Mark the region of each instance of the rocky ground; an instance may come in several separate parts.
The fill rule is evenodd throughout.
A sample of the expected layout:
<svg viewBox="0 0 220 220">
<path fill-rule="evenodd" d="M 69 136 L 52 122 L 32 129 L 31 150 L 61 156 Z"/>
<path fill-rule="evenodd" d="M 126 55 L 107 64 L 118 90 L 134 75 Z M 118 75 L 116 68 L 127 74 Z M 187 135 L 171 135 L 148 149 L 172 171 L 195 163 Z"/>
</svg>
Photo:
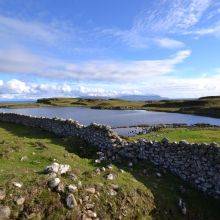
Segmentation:
<svg viewBox="0 0 220 220">
<path fill-rule="evenodd" d="M 112 164 L 107 158 L 103 158 L 101 152 L 96 148 L 76 138 L 58 138 L 52 135 L 37 129 L 33 129 L 22 126 L 4 123 L 0 123 L 0 219 L 104 219 L 217 219 L 220 215 L 220 202 L 197 191 L 182 181 L 178 178 L 146 161 L 141 161 L 135 164 L 129 161 L 125 161 L 119 164 Z"/>
</svg>

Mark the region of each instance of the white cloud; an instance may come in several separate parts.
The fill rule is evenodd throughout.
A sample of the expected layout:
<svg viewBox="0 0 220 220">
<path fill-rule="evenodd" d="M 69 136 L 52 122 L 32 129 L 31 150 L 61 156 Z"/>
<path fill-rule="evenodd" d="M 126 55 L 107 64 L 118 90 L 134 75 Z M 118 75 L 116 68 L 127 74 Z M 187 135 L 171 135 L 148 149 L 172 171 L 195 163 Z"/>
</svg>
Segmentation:
<svg viewBox="0 0 220 220">
<path fill-rule="evenodd" d="M 162 32 L 178 32 L 182 30 L 186 30 L 192 27 L 198 23 L 206 10 L 210 7 L 213 1 L 211 0 L 171 0 L 173 1 L 167 0 L 159 0 L 154 3 L 152 8 L 144 10 L 136 19 L 135 24 L 135 29 L 141 31 Z"/>
<path fill-rule="evenodd" d="M 51 58 L 45 57 L 41 57 L 35 54 L 33 54 L 23 49 L 15 49 L 10 50 L 0 50 L 0 72 L 5 73 L 33 74 L 39 76 L 46 77 L 50 77 L 54 79 L 59 78 L 67 79 L 68 78 L 86 81 L 86 80 L 117 81 L 132 81 L 147 80 L 151 76 L 168 74 L 174 70 L 176 65 L 184 61 L 188 57 L 189 57 L 192 51 L 186 50 L 180 51 L 174 55 L 165 59 L 151 60 L 127 60 L 123 61 L 109 60 L 99 60 L 80 62 L 76 63 L 72 62 L 67 62 L 62 60 Z"/>
<path fill-rule="evenodd" d="M 185 34 L 189 35 L 202 36 L 208 35 L 218 37 L 220 36 L 220 25 L 219 23 L 211 27 L 203 28 L 198 29 L 186 32 Z"/>
<path fill-rule="evenodd" d="M 158 44 L 162 47 L 172 49 L 184 47 L 186 45 L 183 42 L 168 38 L 157 38 L 156 37 L 155 42 Z"/>
<path fill-rule="evenodd" d="M 34 83 L 26 82 L 15 79 L 7 81 L 2 82 L 0 86 L 0 98 L 10 99 L 14 98 L 27 99 L 35 99 L 45 97 L 72 97 L 99 96 L 107 96 L 116 97 L 122 95 L 134 94 L 137 95 L 158 94 L 164 97 L 179 98 L 191 98 L 204 96 L 211 95 L 220 95 L 220 73 L 212 76 L 200 76 L 200 77 L 185 79 L 187 78 L 179 78 L 168 76 L 157 76 L 149 78 L 149 80 L 145 82 L 140 82 L 139 84 L 127 83 L 104 84 L 96 83 L 98 84 L 88 83 L 80 83 L 74 84 L 70 82 L 58 83 L 53 83 L 49 82 L 45 83 Z"/>
</svg>

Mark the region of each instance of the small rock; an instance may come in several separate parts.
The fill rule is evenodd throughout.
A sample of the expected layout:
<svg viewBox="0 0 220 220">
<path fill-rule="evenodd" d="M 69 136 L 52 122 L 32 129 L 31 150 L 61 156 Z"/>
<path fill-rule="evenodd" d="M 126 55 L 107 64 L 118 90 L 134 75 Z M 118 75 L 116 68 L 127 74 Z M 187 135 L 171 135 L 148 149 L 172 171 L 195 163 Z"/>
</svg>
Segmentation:
<svg viewBox="0 0 220 220">
<path fill-rule="evenodd" d="M 14 201 L 15 201 L 17 205 L 23 205 L 24 201 L 25 203 L 25 198 L 21 196 L 19 196 L 15 198 Z"/>
<path fill-rule="evenodd" d="M 122 173 L 126 172 L 122 169 L 120 169 L 120 172 Z"/>
<path fill-rule="evenodd" d="M 70 184 L 71 185 L 67 186 L 68 191 L 72 193 L 73 192 L 77 191 L 77 186 Z"/>
<path fill-rule="evenodd" d="M 46 172 L 44 173 L 58 173 L 60 165 L 57 163 L 55 162 L 50 165 L 46 167 L 44 171 Z"/>
<path fill-rule="evenodd" d="M 66 198 L 66 203 L 67 207 L 71 209 L 77 206 L 77 203 L 75 198 L 73 194 L 68 194 Z"/>
<path fill-rule="evenodd" d="M 114 175 L 112 174 L 108 174 L 107 177 L 108 180 L 113 180 L 114 179 Z"/>
<path fill-rule="evenodd" d="M 79 188 L 82 187 L 82 182 L 80 181 L 79 180 L 77 184 Z"/>
<path fill-rule="evenodd" d="M 13 182 L 12 184 L 16 187 L 21 188 L 23 184 L 18 182 Z"/>
<path fill-rule="evenodd" d="M 98 215 L 94 212 L 90 210 L 89 209 L 86 213 L 87 216 L 91 218 L 96 218 L 97 216 Z"/>
<path fill-rule="evenodd" d="M 94 204 L 89 204 L 89 203 L 85 205 L 85 208 L 88 210 L 90 210 L 94 208 Z"/>
<path fill-rule="evenodd" d="M 10 217 L 11 211 L 9 207 L 8 206 L 4 206 L 0 205 L 0 219 L 9 219 Z"/>
<path fill-rule="evenodd" d="M 70 169 L 70 165 L 64 164 L 60 164 L 59 168 L 59 172 L 60 174 L 64 174 L 68 172 Z"/>
<path fill-rule="evenodd" d="M 58 186 L 56 188 L 56 192 L 61 193 L 63 193 L 65 190 L 64 184 L 62 183 L 58 184 Z"/>
<path fill-rule="evenodd" d="M 113 169 L 113 165 L 111 164 L 110 164 L 106 167 L 111 170 Z"/>
<path fill-rule="evenodd" d="M 131 162 L 129 162 L 128 166 L 131 167 L 133 166 L 133 163 Z"/>
<path fill-rule="evenodd" d="M 98 175 L 101 173 L 101 170 L 98 168 L 97 167 L 96 172 Z"/>
<path fill-rule="evenodd" d="M 76 179 L 77 181 L 77 176 L 73 173 L 69 173 L 68 176 L 70 179 L 75 181 Z"/>
<path fill-rule="evenodd" d="M 20 160 L 23 161 L 27 161 L 28 159 L 28 157 L 27 156 L 23 156 L 23 158 L 22 156 Z"/>
<path fill-rule="evenodd" d="M 85 191 L 90 193 L 93 194 L 96 192 L 95 188 L 91 187 L 92 188 L 86 188 Z"/>
<path fill-rule="evenodd" d="M 113 196 L 117 195 L 117 193 L 114 189 L 110 189 L 109 194 L 109 195 Z"/>
<path fill-rule="evenodd" d="M 183 215 L 186 215 L 187 210 L 186 209 L 185 202 L 180 198 L 179 197 L 178 205 L 180 208 Z"/>
<path fill-rule="evenodd" d="M 156 173 L 157 177 L 161 177 L 162 176 L 161 173 L 158 172 Z"/>
<path fill-rule="evenodd" d="M 96 159 L 95 162 L 96 163 L 101 163 L 101 160 L 100 159 Z"/>
<path fill-rule="evenodd" d="M 51 179 L 48 183 L 48 184 L 50 188 L 54 188 L 58 186 L 60 183 L 60 179 L 58 178 L 55 178 Z"/>
<path fill-rule="evenodd" d="M 100 168 L 103 170 L 101 171 L 106 171 L 105 167 Z"/>
<path fill-rule="evenodd" d="M 2 200 L 6 197 L 6 193 L 5 189 L 0 188 L 0 200 Z"/>
</svg>

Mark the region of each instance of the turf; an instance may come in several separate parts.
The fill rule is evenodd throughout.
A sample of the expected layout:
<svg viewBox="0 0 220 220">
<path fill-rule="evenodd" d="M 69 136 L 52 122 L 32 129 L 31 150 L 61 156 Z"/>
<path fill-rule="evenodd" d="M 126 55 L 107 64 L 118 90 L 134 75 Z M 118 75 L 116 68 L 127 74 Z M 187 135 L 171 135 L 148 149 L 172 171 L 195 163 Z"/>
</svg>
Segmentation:
<svg viewBox="0 0 220 220">
<path fill-rule="evenodd" d="M 84 204 L 79 204 L 87 195 L 85 191 L 86 187 L 95 187 L 100 194 L 90 195 L 91 202 L 95 203 L 95 209 L 100 219 L 205 219 L 216 219 L 220 216 L 219 201 L 204 195 L 168 172 L 161 170 L 150 163 L 145 161 L 140 162 L 129 169 L 127 165 L 128 160 L 121 164 L 113 164 L 113 171 L 105 170 L 99 175 L 95 173 L 96 168 L 105 166 L 109 163 L 96 164 L 94 161 L 97 157 L 96 153 L 97 149 L 76 138 L 58 138 L 46 132 L 36 129 L 31 129 L 23 126 L 5 123 L 0 123 L 0 186 L 6 189 L 7 195 L 1 204 L 10 206 L 12 210 L 12 218 L 18 218 L 25 214 L 45 219 L 76 219 L 84 208 Z M 49 190 L 47 186 L 47 177 L 42 172 L 43 168 L 54 161 L 61 163 L 69 164 L 78 178 L 75 182 L 64 176 L 60 179 L 64 184 L 76 183 L 79 179 L 82 183 L 82 186 L 75 195 L 79 208 L 72 210 L 67 209 L 62 200 L 57 193 Z M 23 195 L 26 199 L 23 210 L 14 203 L 13 198 L 17 195 Z M 186 202 L 187 210 L 187 214 L 185 217 L 181 212 L 177 204 L 180 197 Z M 112 183 L 119 185 L 119 189 L 116 196 L 112 196 L 108 194 Z M 23 182 L 23 187 L 18 189 L 12 186 L 13 181 Z M 111 181 L 107 180 L 106 175 L 110 172 L 116 175 L 115 180 Z M 162 173 L 162 178 L 157 177 L 156 172 Z M 21 161 L 23 156 L 27 156 L 27 160 Z M 181 186 L 185 188 L 185 193 L 180 190 Z M 121 173 L 120 168 L 126 171 Z"/>
<path fill-rule="evenodd" d="M 191 143 L 204 143 L 204 142 L 208 143 L 215 142 L 219 144 L 220 144 L 220 128 L 202 128 L 197 127 L 193 128 L 164 128 L 160 130 L 155 132 L 151 132 L 147 134 L 139 135 L 132 137 L 128 138 L 131 140 L 136 140 L 140 138 L 145 138 L 151 140 L 155 140 L 159 141 L 166 137 L 167 138 L 171 141 L 178 141 L 185 140 Z"/>
</svg>

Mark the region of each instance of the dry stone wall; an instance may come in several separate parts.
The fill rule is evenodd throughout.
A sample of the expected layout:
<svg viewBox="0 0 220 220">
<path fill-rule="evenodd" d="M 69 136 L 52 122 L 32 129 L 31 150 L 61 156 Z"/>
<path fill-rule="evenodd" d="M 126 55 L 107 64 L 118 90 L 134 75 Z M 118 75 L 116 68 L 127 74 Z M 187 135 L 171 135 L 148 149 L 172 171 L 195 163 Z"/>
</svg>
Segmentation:
<svg viewBox="0 0 220 220">
<path fill-rule="evenodd" d="M 28 116 L 11 113 L 0 113 L 0 121 L 14 123 L 42 129 L 63 137 L 68 136 L 76 136 L 81 138 L 91 144 L 99 147 L 108 159 L 121 161 L 122 160 L 126 160 L 131 162 L 135 162 L 141 159 L 150 161 L 159 166 L 169 170 L 184 180 L 192 184 L 202 191 L 217 198 L 220 198 L 220 148 L 216 143 L 206 144 L 190 144 L 184 141 L 171 143 L 165 139 L 160 142 L 154 142 L 143 139 L 136 142 L 128 142 L 120 138 L 110 127 L 93 123 L 92 125 L 86 126 L 82 125 L 75 121 L 71 120 L 66 120 L 54 118 L 53 119 L 41 117 Z"/>
</svg>

